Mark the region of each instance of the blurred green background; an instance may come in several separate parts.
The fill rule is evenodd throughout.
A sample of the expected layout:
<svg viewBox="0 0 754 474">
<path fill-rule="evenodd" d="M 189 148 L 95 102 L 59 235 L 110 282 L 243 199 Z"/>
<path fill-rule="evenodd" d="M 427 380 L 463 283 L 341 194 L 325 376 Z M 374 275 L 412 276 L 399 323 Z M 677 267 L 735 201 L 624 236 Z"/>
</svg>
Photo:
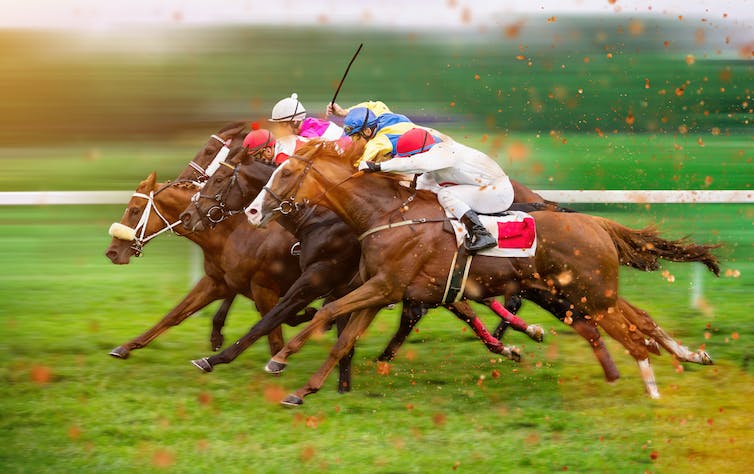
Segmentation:
<svg viewBox="0 0 754 474">
<path fill-rule="evenodd" d="M 653 359 L 663 400 L 645 400 L 637 368 L 616 343 L 608 341 L 624 378 L 617 385 L 606 385 L 589 349 L 571 330 L 528 303 L 520 315 L 548 328 L 546 343 L 536 346 L 513 334 L 506 337 L 526 350 L 523 365 L 499 364 L 450 317 L 433 311 L 385 377 L 378 374 L 372 361 L 395 327 L 395 312 L 384 313 L 358 347 L 353 395 L 335 395 L 332 381 L 298 411 L 281 411 L 275 400 L 304 382 L 327 352 L 333 337 L 311 342 L 282 379 L 269 379 L 259 369 L 269 355 L 260 343 L 232 365 L 208 376 L 197 374 L 187 361 L 208 352 L 206 335 L 214 305 L 123 362 L 107 358 L 108 351 L 151 325 L 187 292 L 194 276 L 196 253 L 191 243 L 175 237 L 158 238 L 132 266 L 114 267 L 104 256 L 109 222 L 120 220 L 122 206 L 0 206 L 0 314 L 0 466 L 4 472 L 423 472 L 443 470 L 541 472 L 746 472 L 754 441 L 751 434 L 754 340 L 749 301 L 754 287 L 754 209 L 751 204 L 595 205 L 573 206 L 638 228 L 655 223 L 671 239 L 690 234 L 696 241 L 718 244 L 724 274 L 719 280 L 693 266 L 666 264 L 660 273 L 621 272 L 621 292 L 692 349 L 704 345 L 718 364 L 713 367 L 686 366 L 682 374 L 667 355 Z M 617 15 L 594 17 L 520 17 L 494 30 L 403 31 L 335 27 L 283 28 L 242 26 L 138 28 L 103 30 L 0 30 L 0 190 L 131 190 L 153 169 L 162 181 L 175 177 L 211 134 L 232 120 L 263 121 L 276 101 L 295 91 L 312 115 L 321 115 L 358 43 L 365 43 L 338 98 L 343 106 L 372 98 L 494 156 L 510 175 L 536 189 L 752 189 L 752 87 L 754 79 L 749 28 L 709 28 L 699 20 Z M 257 314 L 247 303 L 236 302 L 226 334 L 228 342 L 241 335 Z"/>
</svg>

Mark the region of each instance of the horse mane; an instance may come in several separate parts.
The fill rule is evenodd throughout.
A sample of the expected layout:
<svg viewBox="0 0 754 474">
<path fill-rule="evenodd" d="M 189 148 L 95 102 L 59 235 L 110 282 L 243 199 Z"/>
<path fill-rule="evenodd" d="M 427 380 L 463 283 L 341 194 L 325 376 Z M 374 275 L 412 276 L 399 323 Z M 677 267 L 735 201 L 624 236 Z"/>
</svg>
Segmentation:
<svg viewBox="0 0 754 474">
<path fill-rule="evenodd" d="M 316 157 L 319 160 L 330 160 L 353 165 L 361 155 L 363 151 L 363 145 L 358 145 L 353 143 L 344 149 L 340 145 L 337 141 L 325 140 L 318 138 L 309 141 L 305 143 L 297 150 L 296 155 L 307 159 Z"/>
<path fill-rule="evenodd" d="M 246 122 L 242 121 L 236 121 L 238 122 L 233 122 L 226 125 L 217 132 L 218 133 L 222 133 L 227 131 L 233 129 L 241 127 L 245 127 L 247 126 Z"/>
</svg>

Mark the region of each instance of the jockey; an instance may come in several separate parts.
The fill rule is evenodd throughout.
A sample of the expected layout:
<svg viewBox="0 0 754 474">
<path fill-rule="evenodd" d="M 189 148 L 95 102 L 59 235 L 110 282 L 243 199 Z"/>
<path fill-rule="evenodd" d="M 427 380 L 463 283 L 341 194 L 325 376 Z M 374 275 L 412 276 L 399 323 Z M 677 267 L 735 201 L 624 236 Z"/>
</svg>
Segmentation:
<svg viewBox="0 0 754 474">
<path fill-rule="evenodd" d="M 344 148 L 350 145 L 351 140 L 343 132 L 343 128 L 333 122 L 312 117 L 306 117 L 306 110 L 299 100 L 297 94 L 293 93 L 290 97 L 282 99 L 276 103 L 272 110 L 271 115 L 268 121 L 276 125 L 274 132 L 278 139 L 278 149 L 290 156 L 302 144 L 314 138 L 318 138 L 329 141 L 338 141 L 340 146 Z"/>
<path fill-rule="evenodd" d="M 466 226 L 469 236 L 464 246 L 471 252 L 482 250 L 496 246 L 497 242 L 480 221 L 477 212 L 488 213 L 497 213 L 507 210 L 513 202 L 514 192 L 508 177 L 498 164 L 484 153 L 451 140 L 438 143 L 432 135 L 422 128 L 414 128 L 401 136 L 397 141 L 396 154 L 397 158 L 382 162 L 364 161 L 359 166 L 360 171 L 382 171 L 404 173 L 424 173 L 417 182 L 417 186 L 435 192 L 441 205 Z"/>
<path fill-rule="evenodd" d="M 253 160 L 264 162 L 271 164 L 278 165 L 287 159 L 289 155 L 282 151 L 280 146 L 273 136 L 271 132 L 265 129 L 255 129 L 244 137 L 243 145 L 246 151 L 247 157 Z"/>
<path fill-rule="evenodd" d="M 358 166 L 365 161 L 373 161 L 380 162 L 392 158 L 396 152 L 396 144 L 399 137 L 417 126 L 404 115 L 393 113 L 382 101 L 368 101 L 356 105 L 348 109 L 344 109 L 337 104 L 329 104 L 326 113 L 344 117 L 344 132 L 355 141 L 362 139 L 366 141 L 363 154 L 354 165 Z M 440 140 L 445 140 L 446 137 L 431 129 L 427 129 Z"/>
</svg>

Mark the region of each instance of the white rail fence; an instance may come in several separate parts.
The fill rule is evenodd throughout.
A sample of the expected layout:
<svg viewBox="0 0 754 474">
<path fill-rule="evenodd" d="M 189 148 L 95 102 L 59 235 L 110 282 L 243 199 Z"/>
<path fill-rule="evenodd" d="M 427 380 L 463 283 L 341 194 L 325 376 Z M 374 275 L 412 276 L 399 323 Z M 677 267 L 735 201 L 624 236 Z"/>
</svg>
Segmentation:
<svg viewBox="0 0 754 474">
<path fill-rule="evenodd" d="M 542 190 L 537 192 L 546 199 L 562 203 L 634 203 L 638 204 L 653 203 L 754 203 L 754 190 Z M 35 191 L 30 192 L 0 192 L 0 205 L 72 205 L 95 204 L 126 204 L 132 195 L 132 191 Z"/>
<path fill-rule="evenodd" d="M 663 204 L 680 203 L 754 203 L 754 190 L 543 190 L 538 192 L 543 198 L 562 203 L 629 203 L 640 204 L 659 203 Z M 83 205 L 104 204 L 125 205 L 130 199 L 133 191 L 39 191 L 35 192 L 0 192 L 0 205 Z M 702 265 L 697 265 L 694 270 L 690 291 L 690 307 L 697 307 L 703 292 Z M 192 246 L 192 261 L 191 279 L 194 283 L 202 276 L 202 257 L 198 247 Z"/>
</svg>

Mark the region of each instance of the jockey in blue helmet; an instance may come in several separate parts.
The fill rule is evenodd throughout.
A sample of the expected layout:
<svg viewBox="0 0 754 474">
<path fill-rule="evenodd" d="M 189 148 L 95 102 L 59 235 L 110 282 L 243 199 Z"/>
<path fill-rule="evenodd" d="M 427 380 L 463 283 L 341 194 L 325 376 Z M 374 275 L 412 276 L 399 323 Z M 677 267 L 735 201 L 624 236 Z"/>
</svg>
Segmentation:
<svg viewBox="0 0 754 474">
<path fill-rule="evenodd" d="M 370 101 L 358 104 L 346 110 L 335 104 L 329 104 L 327 112 L 335 115 L 344 116 L 344 133 L 350 136 L 354 141 L 365 140 L 366 142 L 362 156 L 353 164 L 357 166 L 365 161 L 383 161 L 395 155 L 397 141 L 399 137 L 416 126 L 404 115 L 394 113 L 381 101 Z M 431 131 L 435 136 L 441 136 L 437 132 Z"/>
</svg>

